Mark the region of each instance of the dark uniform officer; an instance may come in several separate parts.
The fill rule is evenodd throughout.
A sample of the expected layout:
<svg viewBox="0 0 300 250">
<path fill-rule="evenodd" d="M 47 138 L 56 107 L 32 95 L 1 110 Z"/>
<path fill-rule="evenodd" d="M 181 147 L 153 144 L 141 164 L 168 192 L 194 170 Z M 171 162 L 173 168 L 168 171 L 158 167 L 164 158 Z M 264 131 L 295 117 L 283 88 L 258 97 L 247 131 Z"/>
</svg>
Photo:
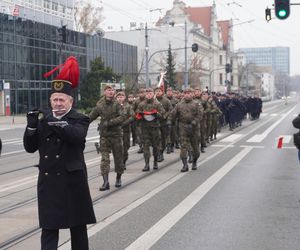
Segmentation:
<svg viewBox="0 0 300 250">
<path fill-rule="evenodd" d="M 79 70 L 76 58 L 69 57 L 60 73 L 52 83 L 52 93 L 50 99 L 52 111 L 42 113 L 45 115 L 39 120 L 39 110 L 30 111 L 27 115 L 27 126 L 24 135 L 24 147 L 27 152 L 32 153 L 39 151 L 39 155 L 38 198 L 38 210 L 40 227 L 42 228 L 41 245 L 42 250 L 52 250 L 58 248 L 59 229 L 70 228 L 72 249 L 84 250 L 88 249 L 88 241 L 86 224 L 95 223 L 96 221 L 88 185 L 87 170 L 83 153 L 85 146 L 85 140 L 89 125 L 89 117 L 76 112 L 72 107 L 73 99 L 71 96 L 72 87 L 76 86 L 79 74 Z"/>
</svg>

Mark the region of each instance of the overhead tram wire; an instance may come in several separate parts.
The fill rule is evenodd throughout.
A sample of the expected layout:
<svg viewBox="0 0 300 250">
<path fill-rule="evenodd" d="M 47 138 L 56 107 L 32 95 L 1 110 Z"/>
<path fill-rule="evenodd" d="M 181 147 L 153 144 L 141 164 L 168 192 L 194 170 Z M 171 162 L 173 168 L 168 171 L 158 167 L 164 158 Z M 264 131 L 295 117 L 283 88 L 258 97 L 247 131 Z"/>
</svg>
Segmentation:
<svg viewBox="0 0 300 250">
<path fill-rule="evenodd" d="M 107 3 L 102 0 L 99 1 L 104 5 L 105 5 L 115 11 L 122 15 L 127 17 L 136 21 L 138 20 L 144 22 L 145 22 L 145 20 L 137 16 L 136 16 L 129 12 L 125 11 L 122 9 L 116 7 Z"/>
</svg>

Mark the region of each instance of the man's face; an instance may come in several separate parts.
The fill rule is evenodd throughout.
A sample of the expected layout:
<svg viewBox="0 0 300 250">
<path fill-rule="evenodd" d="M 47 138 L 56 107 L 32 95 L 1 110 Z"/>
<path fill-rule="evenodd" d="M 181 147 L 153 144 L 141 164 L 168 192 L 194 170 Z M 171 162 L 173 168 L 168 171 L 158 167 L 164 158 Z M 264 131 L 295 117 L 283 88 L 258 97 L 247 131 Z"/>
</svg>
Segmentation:
<svg viewBox="0 0 300 250">
<path fill-rule="evenodd" d="M 140 91 L 138 94 L 138 95 L 140 98 L 144 98 L 146 94 L 144 91 Z"/>
<path fill-rule="evenodd" d="M 191 100 L 193 95 L 192 92 L 184 92 L 184 99 L 189 100 Z"/>
<path fill-rule="evenodd" d="M 161 89 L 157 89 L 156 88 L 155 93 L 157 97 L 161 97 L 163 95 L 163 91 Z"/>
<path fill-rule="evenodd" d="M 107 88 L 108 89 L 105 89 L 104 93 L 105 97 L 108 97 L 106 98 L 112 99 L 113 98 L 115 94 L 115 90 L 111 88 Z"/>
<path fill-rule="evenodd" d="M 60 116 L 66 113 L 72 106 L 73 102 L 73 98 L 70 96 L 66 94 L 62 93 L 53 93 L 50 98 L 50 101 L 52 109 L 56 116 Z"/>
<path fill-rule="evenodd" d="M 168 97 L 172 97 L 173 95 L 173 94 L 172 90 L 167 90 L 167 95 Z"/>
<path fill-rule="evenodd" d="M 196 89 L 194 93 L 195 97 L 200 97 L 201 95 L 201 90 L 197 89 Z"/>
<path fill-rule="evenodd" d="M 133 102 L 134 101 L 134 97 L 132 96 L 128 96 L 128 102 Z"/>
<path fill-rule="evenodd" d="M 145 94 L 146 99 L 151 100 L 149 99 L 153 99 L 154 95 L 154 92 L 152 91 L 146 92 L 146 96 Z"/>
<path fill-rule="evenodd" d="M 123 95 L 118 95 L 117 98 L 117 100 L 119 104 L 123 104 L 125 101 L 126 97 Z"/>
</svg>

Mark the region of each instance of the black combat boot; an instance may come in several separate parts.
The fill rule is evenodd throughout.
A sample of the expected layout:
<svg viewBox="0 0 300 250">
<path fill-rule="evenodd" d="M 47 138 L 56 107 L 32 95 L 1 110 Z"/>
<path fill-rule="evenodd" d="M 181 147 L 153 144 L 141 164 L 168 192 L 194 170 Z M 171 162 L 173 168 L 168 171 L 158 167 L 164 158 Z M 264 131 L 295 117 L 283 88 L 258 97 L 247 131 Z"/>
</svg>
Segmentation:
<svg viewBox="0 0 300 250">
<path fill-rule="evenodd" d="M 174 152 L 174 145 L 173 142 L 170 146 L 171 153 Z"/>
<path fill-rule="evenodd" d="M 182 166 L 181 172 L 187 172 L 189 170 L 187 160 L 187 158 L 182 158 L 183 168 Z"/>
<path fill-rule="evenodd" d="M 203 144 L 201 144 L 201 153 L 205 153 L 204 147 L 205 148 Z"/>
<path fill-rule="evenodd" d="M 117 173 L 115 187 L 119 188 L 120 187 L 122 186 L 121 179 L 121 175 L 123 174 Z"/>
<path fill-rule="evenodd" d="M 157 162 L 162 162 L 164 159 L 163 151 L 161 151 L 158 153 Z"/>
<path fill-rule="evenodd" d="M 108 174 L 104 174 L 103 177 L 104 182 L 103 185 L 98 189 L 101 191 L 109 190 L 110 188 L 108 177 Z"/>
<path fill-rule="evenodd" d="M 178 141 L 175 141 L 175 147 L 176 149 L 180 149 L 180 146 Z"/>
<path fill-rule="evenodd" d="M 167 145 L 167 149 L 166 153 L 169 154 L 171 153 L 171 145 L 169 144 Z"/>
<path fill-rule="evenodd" d="M 145 172 L 147 171 L 150 171 L 149 160 L 150 160 L 149 157 L 144 157 L 145 159 L 145 167 L 141 170 Z"/>
<path fill-rule="evenodd" d="M 153 169 L 156 170 L 158 169 L 157 156 L 154 156 Z"/>
<path fill-rule="evenodd" d="M 192 163 L 193 161 L 193 159 L 191 151 L 188 151 L 188 163 Z"/>
<path fill-rule="evenodd" d="M 140 153 L 138 154 L 145 152 L 143 150 L 143 146 L 141 144 L 140 147 L 137 153 Z"/>
<path fill-rule="evenodd" d="M 95 142 L 95 145 L 97 153 L 98 155 L 100 152 L 100 147 L 98 142 Z"/>
<path fill-rule="evenodd" d="M 194 159 L 192 163 L 192 170 L 197 170 L 197 159 Z"/>
</svg>

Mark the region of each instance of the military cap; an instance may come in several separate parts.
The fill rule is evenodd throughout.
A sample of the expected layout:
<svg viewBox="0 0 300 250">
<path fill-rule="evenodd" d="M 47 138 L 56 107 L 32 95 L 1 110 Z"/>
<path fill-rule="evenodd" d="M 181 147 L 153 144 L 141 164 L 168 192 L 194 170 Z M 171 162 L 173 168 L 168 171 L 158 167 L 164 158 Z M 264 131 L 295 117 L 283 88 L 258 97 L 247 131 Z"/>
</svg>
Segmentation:
<svg viewBox="0 0 300 250">
<path fill-rule="evenodd" d="M 184 89 L 183 92 L 184 93 L 190 92 L 194 91 L 190 88 L 188 87 Z"/>
<path fill-rule="evenodd" d="M 118 96 L 125 96 L 125 93 L 123 91 L 119 91 L 115 96 L 117 97 Z"/>
<path fill-rule="evenodd" d="M 128 97 L 130 97 L 134 98 L 134 95 L 133 94 L 129 94 Z"/>
<path fill-rule="evenodd" d="M 104 87 L 104 91 L 105 90 L 109 88 L 114 90 L 114 87 L 110 85 L 106 84 Z"/>
<path fill-rule="evenodd" d="M 138 92 L 141 93 L 145 92 L 147 90 L 143 88 L 140 88 Z"/>
<path fill-rule="evenodd" d="M 147 88 L 146 90 L 145 88 L 145 92 L 153 92 L 155 91 L 151 88 Z"/>
</svg>

